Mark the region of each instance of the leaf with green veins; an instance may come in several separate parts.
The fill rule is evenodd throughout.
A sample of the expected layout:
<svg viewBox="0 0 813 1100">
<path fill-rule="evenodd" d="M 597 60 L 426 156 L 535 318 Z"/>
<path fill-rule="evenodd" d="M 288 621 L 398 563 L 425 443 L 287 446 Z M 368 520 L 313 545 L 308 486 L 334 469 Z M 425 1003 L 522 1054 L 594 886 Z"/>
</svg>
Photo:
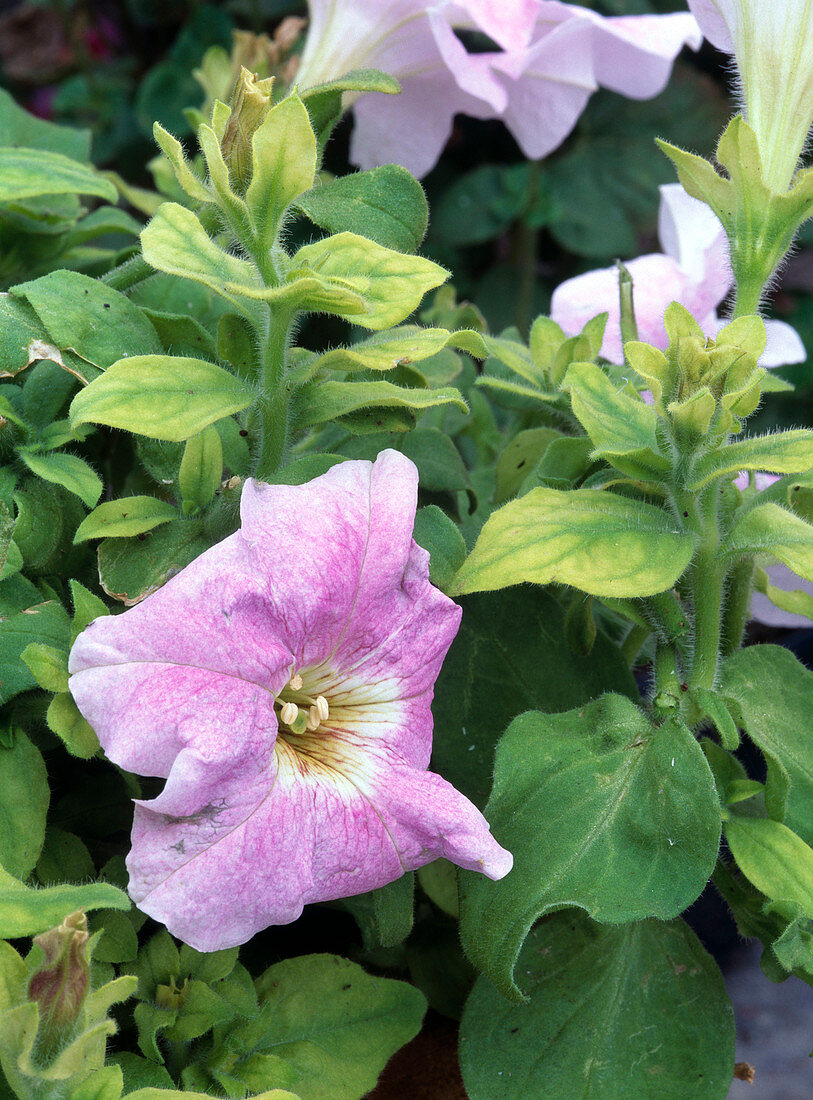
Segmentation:
<svg viewBox="0 0 813 1100">
<path fill-rule="evenodd" d="M 182 943 L 179 960 L 179 973 L 183 976 L 193 977 L 203 982 L 208 983 L 218 982 L 229 976 L 234 969 L 238 958 L 238 948 L 231 948 L 210 952 L 200 952 Z"/>
<path fill-rule="evenodd" d="M 78 1086 L 68 1093 L 68 1100 L 119 1100 L 124 1087 L 122 1071 L 117 1065 L 107 1065 L 93 1071 L 90 1075 L 84 1078 Z"/>
<path fill-rule="evenodd" d="M 423 410 L 438 406 L 453 404 L 464 411 L 468 411 L 468 407 L 458 390 L 450 387 L 443 387 L 433 390 L 404 388 L 385 381 L 365 382 L 348 382 L 327 381 L 309 384 L 297 391 L 292 418 L 297 427 L 302 428 L 334 420 L 339 417 L 367 408 L 390 408 L 410 410 Z"/>
<path fill-rule="evenodd" d="M 0 151 L 0 161 L 2 168 L 0 179 L 0 204 L 11 204 L 43 195 L 82 195 L 97 196 L 114 205 L 118 199 L 114 185 L 93 168 L 60 153 L 43 149 L 19 148 L 12 146 L 1 146 Z"/>
<path fill-rule="evenodd" d="M 56 693 L 68 691 L 67 651 L 39 643 L 30 643 L 20 656 L 24 663 L 28 667 L 39 686 L 48 691 Z"/>
<path fill-rule="evenodd" d="M 476 379 L 475 385 L 494 391 L 497 395 L 501 393 L 517 397 L 529 398 L 538 401 L 544 406 L 564 404 L 561 392 L 547 392 L 527 384 L 517 383 L 492 375 L 482 375 Z"/>
<path fill-rule="evenodd" d="M 17 299 L 9 293 L 0 293 L 0 378 L 13 377 L 28 366 L 32 360 L 28 350 L 32 341 L 41 340 L 45 335 L 44 329 L 34 310 L 25 302 Z"/>
<path fill-rule="evenodd" d="M 163 1058 L 158 1043 L 159 1035 L 175 1022 L 178 1012 L 177 1008 L 165 1007 L 143 1001 L 135 1006 L 133 1013 L 133 1017 L 137 1030 L 137 1039 L 138 1047 L 148 1060 L 158 1064 L 163 1064 Z"/>
<path fill-rule="evenodd" d="M 328 233 L 336 233 L 346 229 L 386 247 L 405 253 L 415 253 L 425 235 L 428 222 L 428 206 L 421 184 L 401 165 L 388 164 L 321 183 L 298 198 L 295 207 Z"/>
<path fill-rule="evenodd" d="M 89 759 L 99 751 L 99 742 L 95 732 L 79 711 L 72 695 L 66 690 L 55 695 L 49 704 L 46 714 L 46 721 L 49 729 L 59 737 L 70 754 L 81 759 Z"/>
<path fill-rule="evenodd" d="M 17 516 L 14 529 L 14 540 L 22 555 L 27 568 L 34 572 L 41 572 L 51 568 L 59 551 L 65 523 L 65 519 L 57 494 L 41 481 L 30 477 L 12 496 L 17 509 Z"/>
<path fill-rule="evenodd" d="M 93 931 L 102 930 L 102 936 L 95 945 L 93 951 L 93 960 L 118 964 L 131 962 L 136 959 L 138 951 L 138 937 L 129 915 L 113 910 L 106 912 L 92 924 Z"/>
<path fill-rule="evenodd" d="M 364 949 L 368 951 L 383 947 L 394 947 L 403 943 L 412 930 L 414 922 L 414 873 L 409 873 L 389 884 L 372 891 L 342 899 L 341 904 L 352 914 L 361 932 Z"/>
<path fill-rule="evenodd" d="M 144 1091 L 152 1090 L 157 1092 L 157 1100 L 169 1100 L 166 1089 L 172 1094 L 174 1090 L 174 1082 L 165 1068 L 130 1051 L 109 1053 L 108 1058 L 121 1068 L 128 1097 L 138 1090 Z M 180 1096 L 180 1092 L 174 1095 Z"/>
<path fill-rule="evenodd" d="M 190 279 L 207 287 L 231 303 L 238 311 L 252 320 L 258 311 L 250 303 L 246 303 L 243 291 L 247 288 L 259 289 L 261 285 L 256 269 L 248 262 L 225 252 L 210 238 L 194 213 L 176 203 L 164 202 L 141 235 L 144 259 L 157 270 Z"/>
<path fill-rule="evenodd" d="M 0 867 L 0 938 L 11 939 L 35 935 L 59 924 L 67 913 L 83 908 L 87 910 L 108 908 L 129 910 L 132 903 L 124 892 L 107 883 L 98 882 L 79 886 L 63 885 L 37 889 L 25 885 Z"/>
<path fill-rule="evenodd" d="M 329 284 L 332 280 L 361 297 L 365 312 L 352 315 L 355 322 L 365 328 L 379 330 L 398 324 L 417 308 L 425 294 L 448 280 L 448 271 L 428 259 L 399 253 L 351 232 L 343 232 L 301 247 L 292 258 L 290 279 L 296 279 L 297 269 L 312 273 Z M 340 307 L 335 311 L 343 315 Z"/>
<path fill-rule="evenodd" d="M 767 760 L 766 805 L 770 816 L 783 820 L 808 843 L 813 844 L 813 761 L 810 756 L 808 728 L 813 708 L 813 673 L 803 667 L 789 650 L 777 646 L 759 645 L 740 650 L 726 659 L 721 666 L 719 691 L 736 704 L 738 720 L 751 739 L 763 752 Z"/>
<path fill-rule="evenodd" d="M 435 428 L 423 428 L 419 427 L 399 438 L 395 446 L 413 462 L 417 468 L 421 487 L 430 491 L 441 492 L 454 492 L 467 489 L 470 483 L 469 475 L 457 448 L 448 435 Z"/>
<path fill-rule="evenodd" d="M 153 127 L 153 135 L 156 142 L 171 165 L 178 183 L 195 202 L 208 203 L 212 202 L 212 195 L 205 183 L 196 175 L 186 160 L 181 143 L 156 121 Z"/>
<path fill-rule="evenodd" d="M 44 845 L 35 869 L 37 880 L 43 886 L 57 885 L 66 882 L 92 881 L 96 876 L 95 865 L 85 844 L 75 834 L 56 827 L 48 826 L 46 833 Z"/>
<path fill-rule="evenodd" d="M 799 906 L 806 917 L 813 917 L 813 851 L 796 833 L 780 822 L 764 818 L 750 817 L 732 814 L 723 826 L 727 843 L 740 870 L 759 891 L 778 903 L 787 902 Z"/>
<path fill-rule="evenodd" d="M 219 433 L 213 425 L 209 426 L 187 440 L 178 475 L 178 482 L 183 501 L 182 508 L 185 515 L 194 514 L 210 503 L 221 482 L 223 470 L 223 451 Z"/>
<path fill-rule="evenodd" d="M 759 470 L 773 473 L 794 474 L 808 472 L 813 466 L 813 432 L 806 430 L 793 430 L 756 437 L 741 439 L 706 453 L 694 464 L 686 487 L 693 491 L 701 488 L 718 476 L 743 470 Z"/>
<path fill-rule="evenodd" d="M 88 362 L 104 369 L 125 356 L 158 353 L 161 348 L 155 329 L 139 308 L 122 293 L 79 272 L 62 270 L 52 272 L 40 278 L 14 287 L 12 293 L 28 302 L 37 314 L 51 339 L 59 349 L 71 349 Z M 66 301 L 71 303 L 71 309 L 65 309 Z"/>
<path fill-rule="evenodd" d="M 387 94 L 397 94 L 400 90 L 400 86 L 395 78 L 379 70 L 366 68 L 351 71 L 339 78 L 301 90 L 301 95 L 310 117 L 313 128 L 321 149 L 329 137 L 334 125 L 339 121 L 343 111 L 343 92 L 375 92 Z"/>
<path fill-rule="evenodd" d="M 286 209 L 300 196 L 312 187 L 317 166 L 316 140 L 307 111 L 297 93 L 293 92 L 270 110 L 251 138 L 253 172 L 245 197 L 254 233 L 259 246 L 266 251 L 276 243 Z"/>
<path fill-rule="evenodd" d="M 60 485 L 77 496 L 91 509 L 98 500 L 103 488 L 101 480 L 92 468 L 82 459 L 73 455 L 61 453 L 35 453 L 21 447 L 18 451 L 18 456 L 35 475 L 48 482 Z"/>
<path fill-rule="evenodd" d="M 358 1100 L 376 1085 L 377 1078 L 390 1056 L 417 1034 L 427 1005 L 420 991 L 404 982 L 367 975 L 357 964 L 333 955 L 318 954 L 287 959 L 270 967 L 255 983 L 263 1006 L 271 1006 L 265 1033 L 256 1046 L 257 1051 L 281 1058 L 299 1074 L 291 1085 L 304 1100 Z"/>
<path fill-rule="evenodd" d="M 598 926 L 582 914 L 571 910 L 553 914 L 532 931 L 517 962 L 530 998 L 526 1005 L 511 1004 L 499 995 L 486 977 L 479 977 L 464 1010 L 460 1033 L 460 1063 L 467 1094 L 472 1100 L 526 1100 L 530 1097 L 599 1097 L 603 1100 L 626 1100 L 630 1097 L 701 1097 L 723 1100 L 729 1092 L 734 1056 L 734 1016 L 719 969 L 684 922 L 646 920 L 616 928 Z"/>
<path fill-rule="evenodd" d="M 451 589 L 456 594 L 499 589 L 524 582 L 569 584 L 596 596 L 648 596 L 671 588 L 689 564 L 694 550 L 694 537 L 678 529 L 670 516 L 652 505 L 597 490 L 560 491 L 538 487 L 518 500 L 511 501 L 491 515 Z"/>
<path fill-rule="evenodd" d="M 184 441 L 221 418 L 246 408 L 254 399 L 254 391 L 245 383 L 214 363 L 198 359 L 150 355 L 132 357 L 116 363 L 75 397 L 71 406 L 71 421 L 74 426 L 85 423 L 98 423 L 167 441 Z"/>
<path fill-rule="evenodd" d="M 521 489 L 525 492 L 538 486 L 560 489 L 570 489 L 585 476 L 594 464 L 592 457 L 592 442 L 588 436 L 560 436 L 551 440 L 533 470 L 527 474 Z M 605 469 L 605 473 L 610 473 L 610 469 Z"/>
<path fill-rule="evenodd" d="M 199 519 L 178 519 L 148 532 L 140 539 L 107 538 L 100 543 L 98 550 L 99 579 L 102 587 L 109 596 L 130 606 L 142 600 L 211 545 L 204 536 Z"/>
<path fill-rule="evenodd" d="M 108 608 L 100 598 L 86 589 L 82 584 L 72 578 L 69 582 L 74 613 L 71 628 L 71 645 L 79 633 L 92 621 L 99 616 L 109 614 Z"/>
<path fill-rule="evenodd" d="M 720 840 L 720 809 L 711 772 L 698 743 L 687 728 L 671 717 L 656 728 L 639 708 L 622 696 L 607 695 L 579 709 L 551 716 L 532 711 L 515 719 L 497 747 L 493 792 L 484 811 L 496 839 L 514 855 L 514 871 L 495 884 L 471 872 L 461 872 L 461 939 L 468 955 L 506 997 L 522 997 L 513 977 L 518 952 L 532 924 L 547 912 L 578 904 L 594 919 L 613 925 L 652 916 L 667 920 L 677 915 L 701 893 L 715 864 Z"/>
<path fill-rule="evenodd" d="M 591 363 L 570 364 L 562 384 L 564 389 L 569 389 L 573 411 L 592 440 L 594 447 L 593 457 L 602 457 L 628 475 L 649 477 L 669 471 L 669 461 L 660 453 L 656 433 L 657 418 L 654 410 L 636 395 L 632 396 L 625 386 L 619 390 L 598 366 Z"/>
<path fill-rule="evenodd" d="M 15 729 L 11 748 L 0 747 L 0 863 L 7 872 L 20 879 L 26 878 L 37 863 L 44 841 L 46 816 L 50 799 L 50 794 L 45 766 L 41 754 L 21 729 Z"/>
<path fill-rule="evenodd" d="M 495 747 L 503 731 L 519 711 L 534 709 L 551 712 L 568 711 L 610 690 L 638 699 L 635 681 L 616 644 L 600 630 L 590 655 L 574 654 L 562 645 L 565 612 L 548 589 L 534 588 L 464 597 L 462 624 L 441 669 L 432 705 L 436 724 L 431 766 L 482 809 L 491 788 Z"/>
<path fill-rule="evenodd" d="M 743 514 L 723 542 L 720 549 L 721 555 L 729 556 L 765 553 L 773 555 L 804 579 L 813 580 L 813 526 L 789 511 L 773 503 L 756 505 Z"/>
<path fill-rule="evenodd" d="M 112 501 L 106 501 L 96 507 L 82 522 L 77 529 L 74 539 L 76 544 L 93 539 L 110 537 L 123 538 L 132 537 L 150 530 L 162 524 L 178 518 L 178 511 L 175 506 L 163 500 L 146 496 L 134 496 Z"/>
<path fill-rule="evenodd" d="M 472 330 L 461 330 L 454 332 L 436 328 L 424 328 L 414 325 L 403 325 L 388 330 L 345 348 L 335 348 L 315 358 L 309 365 L 309 375 L 326 368 L 352 372 L 366 370 L 389 371 L 405 363 L 419 362 L 435 355 L 444 348 L 449 347 L 467 351 L 479 358 L 486 355 L 481 336 Z"/>
<path fill-rule="evenodd" d="M 52 644 L 56 648 L 67 648 L 69 636 L 69 620 L 64 608 L 56 601 L 47 601 L 8 615 L 0 621 L 0 666 L 4 670 L 0 682 L 0 703 L 4 703 L 19 693 L 35 686 L 36 682 L 30 671 L 19 658 L 30 643 Z"/>
</svg>

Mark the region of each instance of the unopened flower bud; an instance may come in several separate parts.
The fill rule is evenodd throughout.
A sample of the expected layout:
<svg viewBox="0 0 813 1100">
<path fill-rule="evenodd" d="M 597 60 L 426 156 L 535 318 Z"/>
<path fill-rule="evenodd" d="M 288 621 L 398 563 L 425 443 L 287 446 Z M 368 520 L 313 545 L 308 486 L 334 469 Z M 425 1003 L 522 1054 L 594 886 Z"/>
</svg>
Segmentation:
<svg viewBox="0 0 813 1100">
<path fill-rule="evenodd" d="M 271 107 L 273 77 L 261 79 L 243 67 L 236 83 L 231 105 L 231 113 L 221 144 L 224 160 L 228 166 L 231 184 L 239 194 L 244 194 L 252 177 L 252 137 L 262 123 Z"/>
<path fill-rule="evenodd" d="M 39 1007 L 40 1024 L 38 1042 L 43 1050 L 51 1050 L 69 1036 L 82 1009 L 89 987 L 89 965 L 87 948 L 88 934 L 85 913 L 80 910 L 67 916 L 59 926 L 36 937 L 34 941 L 43 951 L 45 958 L 39 969 L 31 977 L 28 988 L 28 999 L 36 1002 Z"/>
</svg>

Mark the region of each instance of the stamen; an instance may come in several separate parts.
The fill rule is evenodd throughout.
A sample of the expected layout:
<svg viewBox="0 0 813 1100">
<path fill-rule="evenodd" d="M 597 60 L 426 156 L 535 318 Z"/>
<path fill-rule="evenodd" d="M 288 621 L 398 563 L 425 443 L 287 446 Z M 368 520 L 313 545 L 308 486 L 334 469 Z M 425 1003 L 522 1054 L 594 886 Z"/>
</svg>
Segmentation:
<svg viewBox="0 0 813 1100">
<path fill-rule="evenodd" d="M 315 708 L 321 721 L 325 721 L 329 716 L 329 708 L 327 700 L 324 696 L 320 695 L 316 697 Z"/>
<path fill-rule="evenodd" d="M 314 731 L 318 729 L 321 720 L 319 710 L 317 706 L 311 706 L 309 709 L 307 723 L 307 729 L 310 731 Z"/>
<path fill-rule="evenodd" d="M 303 684 L 303 680 L 301 676 L 297 673 L 290 679 L 289 684 L 294 691 L 298 691 L 302 688 Z"/>
<path fill-rule="evenodd" d="M 284 702 L 280 710 L 280 720 L 286 725 L 291 726 L 296 720 L 299 713 L 299 709 L 295 703 L 291 702 Z"/>
</svg>

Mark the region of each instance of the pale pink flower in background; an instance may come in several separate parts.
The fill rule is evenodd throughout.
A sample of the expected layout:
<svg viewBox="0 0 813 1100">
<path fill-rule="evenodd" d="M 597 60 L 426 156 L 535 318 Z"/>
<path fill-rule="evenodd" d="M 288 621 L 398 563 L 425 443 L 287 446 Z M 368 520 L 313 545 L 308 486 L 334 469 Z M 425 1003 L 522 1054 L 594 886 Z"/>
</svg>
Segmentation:
<svg viewBox="0 0 813 1100">
<path fill-rule="evenodd" d="M 511 869 L 512 857 L 494 841 L 483 814 L 441 777 L 427 770 L 432 743 L 431 703 L 435 679 L 459 624 L 460 608 L 428 582 L 428 554 L 411 539 L 418 491 L 415 465 L 397 452 L 384 451 L 375 462 L 346 461 L 305 486 L 269 485 L 248 480 L 243 488 L 240 530 L 206 552 L 143 602 L 120 615 L 97 619 L 78 637 L 70 655 L 70 689 L 110 759 L 131 772 L 167 778 L 162 794 L 151 801 L 137 801 L 129 860 L 130 894 L 141 908 L 199 951 L 243 943 L 261 928 L 297 919 L 305 903 L 335 899 L 375 889 L 439 857 L 499 879 Z"/>
<path fill-rule="evenodd" d="M 353 69 L 376 67 L 398 78 L 402 89 L 400 96 L 365 94 L 355 100 L 351 160 L 365 168 L 389 162 L 400 163 L 419 176 L 425 175 L 435 164 L 451 132 L 454 116 L 460 113 L 479 118 L 502 118 L 528 157 L 540 158 L 555 149 L 570 133 L 593 91 L 602 86 L 634 98 L 653 97 L 665 87 L 675 57 L 685 43 L 696 49 L 702 39 L 694 18 L 688 13 L 606 18 L 579 6 L 548 0 L 440 0 L 427 4 L 411 0 L 309 0 L 311 21 L 296 81 L 303 89 L 341 76 Z M 480 30 L 501 49 L 470 54 L 457 36 L 457 30 Z"/>
<path fill-rule="evenodd" d="M 681 303 L 692 313 L 707 336 L 714 337 L 725 322 L 716 312 L 733 285 L 727 238 L 721 224 L 708 205 L 689 196 L 679 183 L 660 187 L 659 237 L 665 252 L 641 256 L 625 263 L 633 279 L 634 304 L 639 339 L 665 351 L 669 341 L 663 323 L 666 308 L 673 300 Z M 613 267 L 589 272 L 561 283 L 552 294 L 551 316 L 569 336 L 579 333 L 586 322 L 599 313 L 607 311 L 609 316 L 601 352 L 610 362 L 623 363 L 617 269 Z M 772 367 L 806 361 L 806 351 L 796 331 L 785 322 L 770 319 L 765 321 L 767 345 L 759 364 Z"/>
<path fill-rule="evenodd" d="M 787 191 L 813 122 L 813 0 L 688 0 L 689 6 L 706 37 L 720 50 L 735 56 L 746 120 L 757 136 L 765 179 L 775 192 Z"/>
</svg>

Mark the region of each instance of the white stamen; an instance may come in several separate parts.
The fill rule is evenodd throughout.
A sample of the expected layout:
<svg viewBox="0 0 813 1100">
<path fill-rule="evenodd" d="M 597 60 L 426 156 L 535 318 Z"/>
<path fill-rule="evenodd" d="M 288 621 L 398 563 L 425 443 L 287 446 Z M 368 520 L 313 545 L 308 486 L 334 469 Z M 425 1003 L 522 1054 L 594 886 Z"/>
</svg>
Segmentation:
<svg viewBox="0 0 813 1100">
<path fill-rule="evenodd" d="M 290 680 L 290 687 L 295 691 L 299 691 L 303 685 L 303 681 L 301 676 L 297 672 Z"/>
<path fill-rule="evenodd" d="M 309 709 L 307 723 L 307 729 L 310 731 L 315 731 L 319 726 L 321 721 L 319 711 L 317 706 L 311 706 Z"/>
<path fill-rule="evenodd" d="M 280 711 L 280 718 L 283 723 L 290 726 L 295 722 L 299 712 L 299 709 L 295 703 L 289 702 L 284 702 Z"/>
<path fill-rule="evenodd" d="M 316 707 L 320 720 L 325 721 L 329 716 L 329 708 L 328 703 L 325 697 L 319 694 L 316 699 Z"/>
</svg>

